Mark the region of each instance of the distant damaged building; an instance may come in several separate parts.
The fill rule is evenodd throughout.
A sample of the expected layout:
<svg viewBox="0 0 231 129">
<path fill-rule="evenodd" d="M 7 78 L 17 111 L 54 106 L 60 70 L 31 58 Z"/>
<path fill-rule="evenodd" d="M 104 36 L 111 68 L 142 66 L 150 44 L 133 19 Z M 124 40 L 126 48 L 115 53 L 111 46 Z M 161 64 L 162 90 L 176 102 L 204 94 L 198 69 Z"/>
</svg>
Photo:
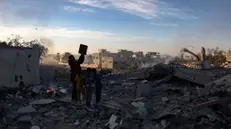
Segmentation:
<svg viewBox="0 0 231 129">
<path fill-rule="evenodd" d="M 99 53 L 93 53 L 92 55 L 92 59 L 94 63 L 95 64 L 96 64 L 98 68 L 109 69 L 113 69 L 113 62 L 114 64 L 112 54 L 105 49 L 101 49 L 100 48 Z"/>
<path fill-rule="evenodd" d="M 155 58 L 160 56 L 160 53 L 158 52 L 147 52 L 145 56 L 145 57 L 150 58 Z"/>
<path fill-rule="evenodd" d="M 39 46 L 35 45 L 33 48 L 13 47 L 4 45 L 0 45 L 0 70 L 2 74 L 1 73 L 0 80 L 0 87 L 5 86 L 11 88 L 17 87 L 21 84 L 29 85 L 34 84 L 39 84 L 40 82 L 39 68 L 40 56 L 40 51 Z"/>
<path fill-rule="evenodd" d="M 226 55 L 226 59 L 228 63 L 231 63 L 231 51 L 229 50 Z"/>
</svg>

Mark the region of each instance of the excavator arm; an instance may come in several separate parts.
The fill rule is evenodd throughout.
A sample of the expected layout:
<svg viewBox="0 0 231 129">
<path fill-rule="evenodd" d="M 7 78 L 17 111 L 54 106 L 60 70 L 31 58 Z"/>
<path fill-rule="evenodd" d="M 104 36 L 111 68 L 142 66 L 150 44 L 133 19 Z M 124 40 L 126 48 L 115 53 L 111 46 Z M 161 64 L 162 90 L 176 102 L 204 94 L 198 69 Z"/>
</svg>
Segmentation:
<svg viewBox="0 0 231 129">
<path fill-rule="evenodd" d="M 186 52 L 194 56 L 194 58 L 195 56 L 197 60 L 200 61 L 200 57 L 186 48 L 184 48 L 180 51 L 185 52 Z"/>
</svg>

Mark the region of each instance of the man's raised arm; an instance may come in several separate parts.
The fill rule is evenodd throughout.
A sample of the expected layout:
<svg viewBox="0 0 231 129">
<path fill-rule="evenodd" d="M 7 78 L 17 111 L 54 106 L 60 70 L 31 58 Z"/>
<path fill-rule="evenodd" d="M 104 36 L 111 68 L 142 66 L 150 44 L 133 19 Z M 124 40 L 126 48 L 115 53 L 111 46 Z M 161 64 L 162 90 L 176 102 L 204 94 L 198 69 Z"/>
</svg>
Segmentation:
<svg viewBox="0 0 231 129">
<path fill-rule="evenodd" d="M 84 62 L 85 58 L 86 57 L 82 54 L 81 54 L 78 60 L 78 63 L 81 64 Z"/>
</svg>

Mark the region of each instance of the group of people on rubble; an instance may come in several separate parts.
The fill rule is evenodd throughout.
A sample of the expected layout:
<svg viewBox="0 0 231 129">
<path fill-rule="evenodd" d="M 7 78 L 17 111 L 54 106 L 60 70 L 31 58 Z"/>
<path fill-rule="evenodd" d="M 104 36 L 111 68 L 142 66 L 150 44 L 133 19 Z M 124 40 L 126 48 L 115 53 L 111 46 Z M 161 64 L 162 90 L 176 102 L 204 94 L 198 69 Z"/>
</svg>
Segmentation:
<svg viewBox="0 0 231 129">
<path fill-rule="evenodd" d="M 101 88 L 102 88 L 100 76 L 97 73 L 96 69 L 94 68 L 87 68 L 86 72 L 83 72 L 80 65 L 84 62 L 84 55 L 81 55 L 77 61 L 73 55 L 70 55 L 69 58 L 68 62 L 70 67 L 71 77 L 71 82 L 73 87 L 72 92 L 72 101 L 75 101 L 79 103 L 83 103 L 85 101 L 86 106 L 89 108 L 93 107 L 92 106 L 91 103 L 93 92 L 94 90 L 95 92 L 96 102 L 96 106 L 100 101 L 101 97 Z M 82 96 L 82 101 L 81 98 L 81 94 Z"/>
</svg>

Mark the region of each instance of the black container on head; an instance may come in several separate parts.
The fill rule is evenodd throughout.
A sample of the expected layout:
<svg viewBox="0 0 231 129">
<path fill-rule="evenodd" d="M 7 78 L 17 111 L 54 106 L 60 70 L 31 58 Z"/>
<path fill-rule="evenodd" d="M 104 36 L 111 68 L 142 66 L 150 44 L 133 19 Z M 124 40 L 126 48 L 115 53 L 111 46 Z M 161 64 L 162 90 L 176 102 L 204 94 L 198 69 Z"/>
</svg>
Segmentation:
<svg viewBox="0 0 231 129">
<path fill-rule="evenodd" d="M 83 44 L 80 44 L 78 53 L 83 54 L 81 55 L 86 55 L 87 53 L 88 46 Z"/>
</svg>

